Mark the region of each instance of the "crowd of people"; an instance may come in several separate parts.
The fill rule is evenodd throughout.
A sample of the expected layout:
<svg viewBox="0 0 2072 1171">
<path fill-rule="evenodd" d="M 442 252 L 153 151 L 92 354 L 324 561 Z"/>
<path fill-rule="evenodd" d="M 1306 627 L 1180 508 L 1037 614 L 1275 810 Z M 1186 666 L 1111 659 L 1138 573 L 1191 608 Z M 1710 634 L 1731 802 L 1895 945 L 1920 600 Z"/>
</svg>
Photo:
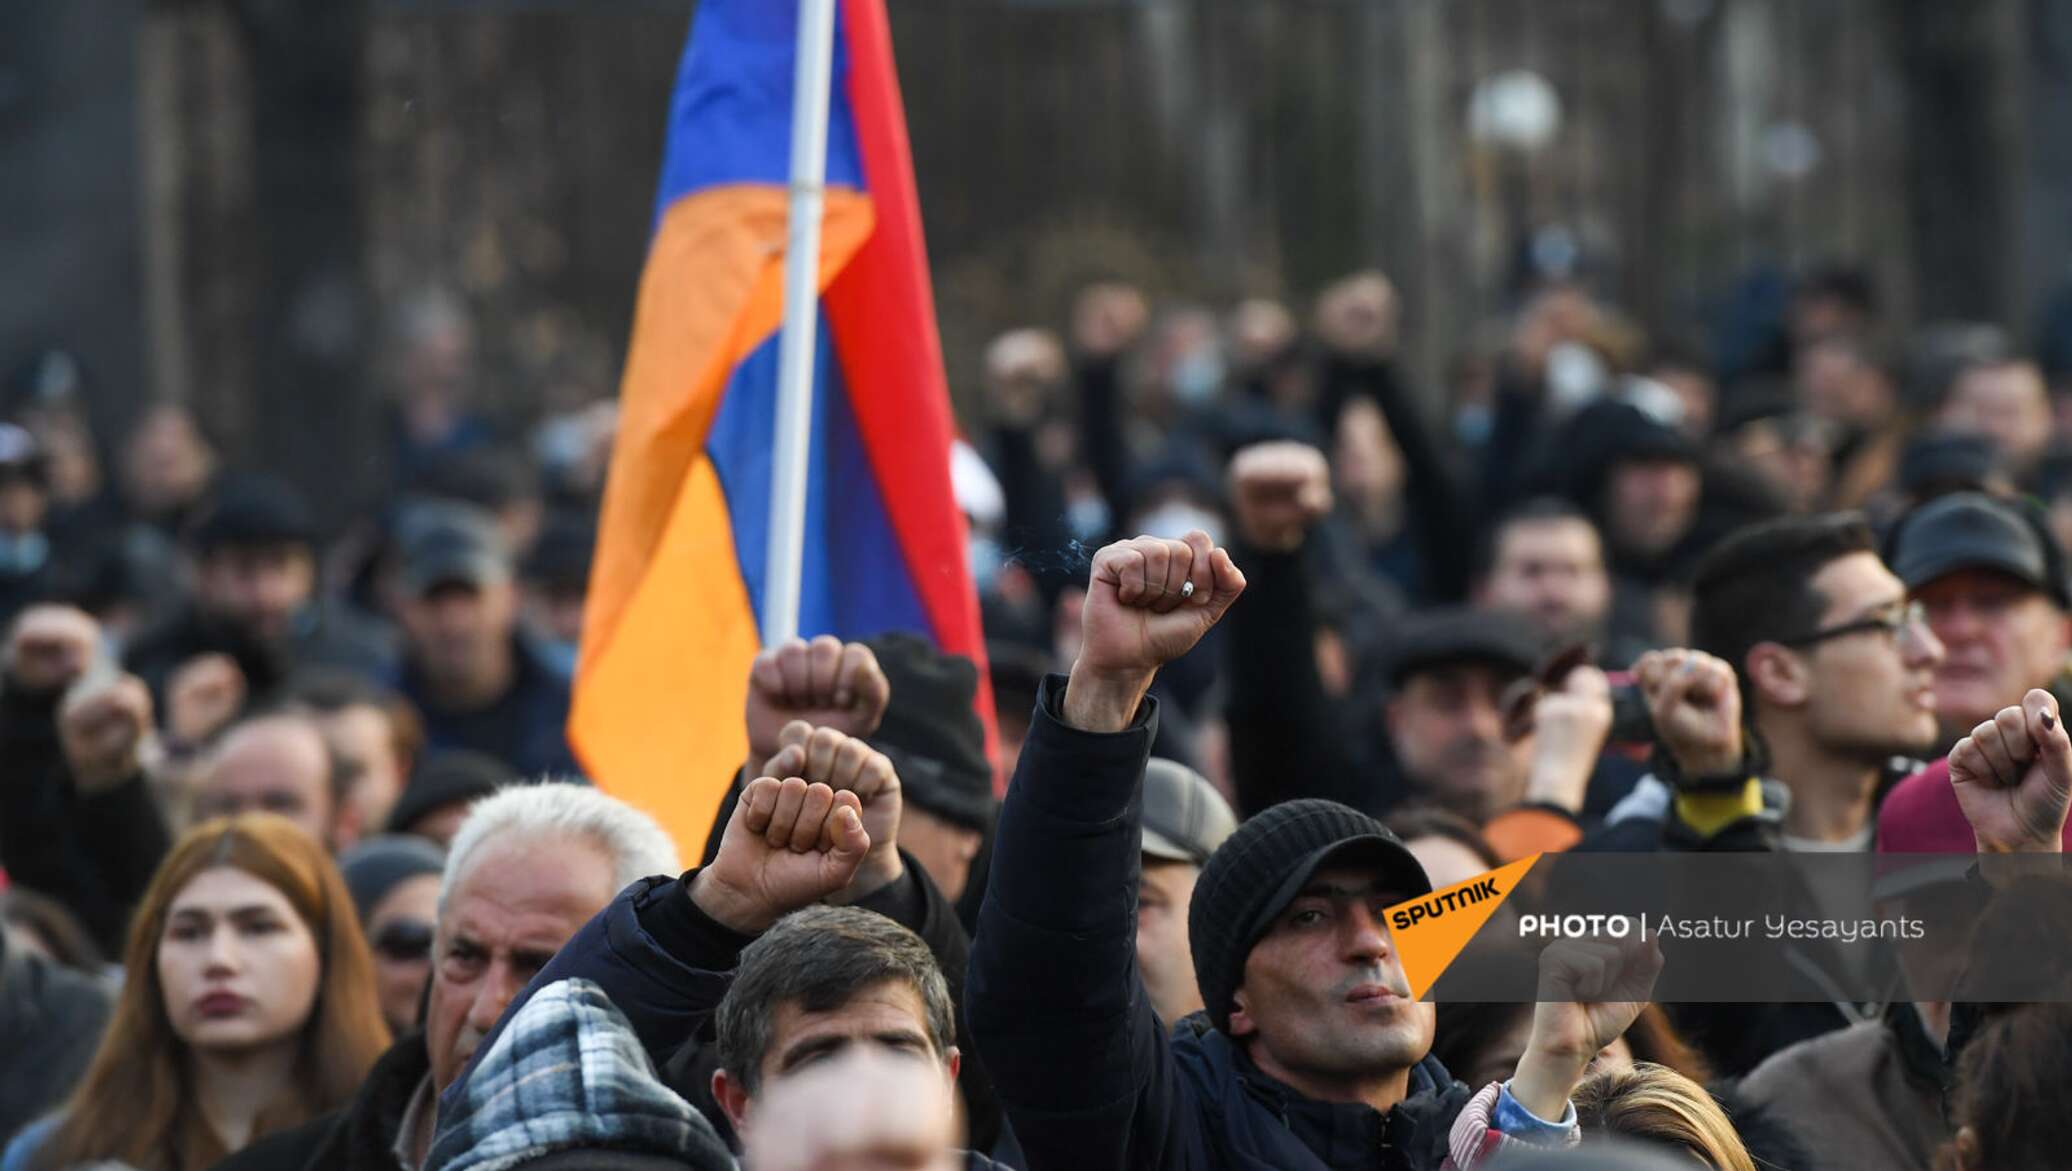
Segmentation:
<svg viewBox="0 0 2072 1171">
<path fill-rule="evenodd" d="M 1362 272 L 1323 291 L 1304 320 L 1279 302 L 1158 306 L 1120 283 L 1083 289 L 1062 332 L 1018 328 L 993 341 L 951 469 L 988 637 L 984 668 L 908 630 L 773 645 L 749 669 L 743 760 L 700 858 L 684 858 L 650 815 L 589 785 L 564 735 L 612 406 L 564 393 L 524 432 L 476 407 L 467 320 L 446 300 L 406 307 L 393 374 L 392 496 L 337 533 L 285 482 L 227 466 L 191 411 L 161 403 L 105 450 L 88 425 L 79 362 L 50 353 L 21 370 L 0 406 L 0 1171 L 501 1171 L 506 1168 L 1354 1169 L 1655 1168 L 2024 1171 L 2061 1165 L 2072 1131 L 2050 1094 L 2072 1071 L 2072 997 L 1980 1004 L 1924 993 L 1967 957 L 1948 945 L 1902 957 L 1877 1002 L 1825 994 L 1786 1004 L 1653 1003 L 1662 952 L 1636 940 L 1561 939 L 1538 953 L 1538 1003 L 1419 1002 L 1381 910 L 1535 853 L 1839 854 L 2060 854 L 2072 796 L 2072 743 L 2059 715 L 2072 632 L 2072 381 L 1985 325 L 1898 331 L 1861 275 L 1832 268 L 1722 322 L 1710 347 L 1652 339 L 1574 280 L 1544 279 L 1421 390 L 1398 352 L 1400 306 L 1384 276 Z M 1844 988 L 1832 951 L 1792 949 L 1813 987 Z"/>
</svg>

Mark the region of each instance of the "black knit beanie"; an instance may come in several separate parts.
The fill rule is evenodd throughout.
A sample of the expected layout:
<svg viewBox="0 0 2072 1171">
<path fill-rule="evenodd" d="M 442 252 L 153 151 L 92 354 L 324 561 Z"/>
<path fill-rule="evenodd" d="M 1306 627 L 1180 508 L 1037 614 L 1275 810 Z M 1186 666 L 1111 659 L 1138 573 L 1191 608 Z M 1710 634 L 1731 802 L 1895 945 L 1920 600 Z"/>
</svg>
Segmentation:
<svg viewBox="0 0 2072 1171">
<path fill-rule="evenodd" d="M 1395 835 L 1366 814 L 1329 800 L 1303 799 L 1270 806 L 1242 824 L 1209 858 L 1194 889 L 1189 910 L 1189 933 L 1194 968 L 1207 1013 L 1216 1028 L 1227 1032 L 1234 993 L 1240 987 L 1248 954 L 1274 920 L 1322 864 L 1371 864 L 1381 871 L 1389 887 L 1409 897 L 1432 889 L 1420 864 Z"/>
<path fill-rule="evenodd" d="M 869 742 L 891 760 L 900 777 L 904 799 L 952 823 L 983 831 L 990 824 L 993 808 L 993 771 L 985 749 L 985 729 L 974 706 L 978 681 L 977 668 L 970 658 L 938 650 L 930 641 L 906 632 L 890 632 L 866 639 L 889 681 L 891 698 L 882 722 Z"/>
</svg>

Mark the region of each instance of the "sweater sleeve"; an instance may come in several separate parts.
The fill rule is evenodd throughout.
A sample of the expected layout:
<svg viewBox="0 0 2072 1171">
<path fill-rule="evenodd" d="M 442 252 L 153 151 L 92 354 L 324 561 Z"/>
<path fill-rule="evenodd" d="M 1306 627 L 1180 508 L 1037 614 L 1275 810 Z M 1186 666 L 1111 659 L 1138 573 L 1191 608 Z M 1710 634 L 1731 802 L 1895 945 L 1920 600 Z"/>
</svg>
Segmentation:
<svg viewBox="0 0 2072 1171">
<path fill-rule="evenodd" d="M 7 689 L 0 692 L 0 861 L 13 881 L 57 899 L 81 919 L 107 954 L 122 954 L 129 913 L 169 845 L 164 824 L 141 776 L 93 796 L 80 793 L 66 765 L 56 728 L 56 695 L 26 695 Z"/>
<path fill-rule="evenodd" d="M 1136 967 L 1135 924 L 1141 844 L 1140 784 L 1154 730 L 1156 701 L 1147 701 L 1131 728 L 1115 734 L 1094 734 L 1070 728 L 1059 715 L 1065 680 L 1055 676 L 1046 682 L 996 829 L 994 860 L 966 982 L 971 1029 L 1031 1168 L 1100 1171 L 1186 1169 L 1186 1138 L 1202 1129 L 1199 1109 L 1182 1086 L 1163 1030 L 1149 1003 Z"/>
<path fill-rule="evenodd" d="M 1407 519 L 1424 565 L 1424 595 L 1433 602 L 1465 598 L 1472 569 L 1473 542 L 1462 537 L 1474 531 L 1466 492 L 1392 362 L 1357 360 L 1334 354 L 1326 365 L 1325 401 L 1341 409 L 1347 400 L 1363 394 L 1371 396 L 1386 421 L 1404 461 Z"/>
</svg>

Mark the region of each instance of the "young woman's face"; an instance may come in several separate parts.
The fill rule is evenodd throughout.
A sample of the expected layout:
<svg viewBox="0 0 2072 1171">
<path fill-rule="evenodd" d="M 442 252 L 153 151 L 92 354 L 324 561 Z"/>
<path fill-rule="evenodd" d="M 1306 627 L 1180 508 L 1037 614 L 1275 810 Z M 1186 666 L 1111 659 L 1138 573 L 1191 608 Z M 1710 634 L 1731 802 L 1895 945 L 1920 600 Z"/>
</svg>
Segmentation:
<svg viewBox="0 0 2072 1171">
<path fill-rule="evenodd" d="M 157 965 L 167 1013 L 176 1036 L 200 1050 L 238 1051 L 264 1047 L 294 1038 L 313 1010 L 322 969 L 316 942 L 299 915 L 277 888 L 242 870 L 224 865 L 198 873 L 173 899 L 159 943 Z"/>
</svg>

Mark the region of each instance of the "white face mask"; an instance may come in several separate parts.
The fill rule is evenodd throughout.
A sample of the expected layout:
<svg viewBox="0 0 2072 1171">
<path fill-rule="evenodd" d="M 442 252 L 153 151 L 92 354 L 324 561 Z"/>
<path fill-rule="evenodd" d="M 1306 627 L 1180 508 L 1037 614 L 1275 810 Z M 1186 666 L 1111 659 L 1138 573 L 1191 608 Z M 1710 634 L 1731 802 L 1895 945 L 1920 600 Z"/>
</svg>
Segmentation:
<svg viewBox="0 0 2072 1171">
<path fill-rule="evenodd" d="M 1545 379 L 1548 392 L 1556 407 L 1565 414 L 1597 398 L 1604 390 L 1609 374 L 1601 358 L 1590 347 L 1574 342 L 1562 342 L 1551 348 L 1546 359 Z"/>
<path fill-rule="evenodd" d="M 1223 522 L 1217 515 L 1183 501 L 1171 501 L 1138 516 L 1135 531 L 1142 534 L 1167 539 L 1182 539 L 1190 531 L 1199 529 L 1208 534 L 1212 544 L 1221 544 L 1223 539 Z"/>
</svg>

